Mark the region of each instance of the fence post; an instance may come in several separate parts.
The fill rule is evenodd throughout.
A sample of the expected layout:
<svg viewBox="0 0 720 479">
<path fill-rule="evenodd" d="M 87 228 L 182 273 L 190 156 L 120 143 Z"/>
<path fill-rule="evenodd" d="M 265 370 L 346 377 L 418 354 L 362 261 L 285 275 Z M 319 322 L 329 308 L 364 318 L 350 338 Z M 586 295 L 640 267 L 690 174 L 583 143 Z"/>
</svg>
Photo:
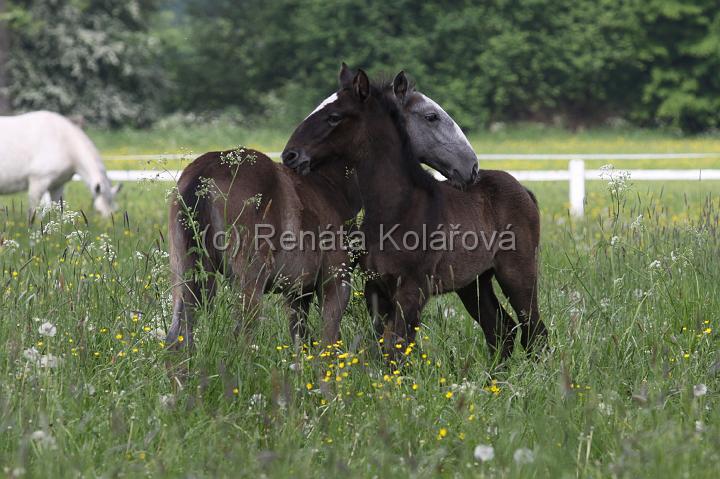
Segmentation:
<svg viewBox="0 0 720 479">
<path fill-rule="evenodd" d="M 574 159 L 569 161 L 569 189 L 570 211 L 571 215 L 579 218 L 583 217 L 584 213 L 585 187 L 585 167 L 584 160 L 580 159 Z"/>
</svg>

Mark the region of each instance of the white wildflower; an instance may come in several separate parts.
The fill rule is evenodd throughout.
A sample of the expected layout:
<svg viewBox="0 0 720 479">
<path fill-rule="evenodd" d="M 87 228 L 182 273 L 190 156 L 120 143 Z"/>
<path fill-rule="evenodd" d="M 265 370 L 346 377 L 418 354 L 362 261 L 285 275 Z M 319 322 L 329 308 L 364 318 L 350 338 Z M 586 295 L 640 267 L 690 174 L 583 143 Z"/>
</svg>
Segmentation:
<svg viewBox="0 0 720 479">
<path fill-rule="evenodd" d="M 644 228 L 643 220 L 644 218 L 642 214 L 640 214 L 630 225 L 631 229 L 640 230 Z"/>
<path fill-rule="evenodd" d="M 489 445 L 477 445 L 474 450 L 474 455 L 475 459 L 482 462 L 486 462 L 492 460 L 495 456 L 495 452 L 493 446 Z"/>
<path fill-rule="evenodd" d="M 48 355 L 43 355 L 39 358 L 38 365 L 43 368 L 55 369 L 59 366 L 60 360 L 57 356 L 50 354 L 46 354 Z"/>
<path fill-rule="evenodd" d="M 67 242 L 73 244 L 73 243 L 82 244 L 86 241 L 89 234 L 88 231 L 76 230 L 67 234 L 66 237 Z"/>
<path fill-rule="evenodd" d="M 612 405 L 604 402 L 600 402 L 598 405 L 598 411 L 603 414 L 609 416 L 613 414 L 614 410 Z"/>
<path fill-rule="evenodd" d="M 30 439 L 36 442 L 37 445 L 41 448 L 56 449 L 56 444 L 55 440 L 52 435 L 43 430 L 37 430 L 30 435 Z"/>
<path fill-rule="evenodd" d="M 520 465 L 529 464 L 535 461 L 535 457 L 534 452 L 527 448 L 519 448 L 513 453 L 513 458 L 516 464 Z"/>
<path fill-rule="evenodd" d="M 45 235 L 50 235 L 55 233 L 59 231 L 62 224 L 56 221 L 48 221 L 44 226 L 42 229 L 42 234 Z"/>
<path fill-rule="evenodd" d="M 5 250 L 9 251 L 14 250 L 19 248 L 19 244 L 17 241 L 10 239 L 5 239 L 0 242 L 0 247 L 1 247 Z"/>
<path fill-rule="evenodd" d="M 167 335 L 165 331 L 161 328 L 156 328 L 149 332 L 150 336 L 159 341 L 163 341 L 166 339 Z"/>
<path fill-rule="evenodd" d="M 705 430 L 705 424 L 700 420 L 696 420 L 695 423 L 695 431 L 698 433 L 703 433 Z"/>
<path fill-rule="evenodd" d="M 175 395 L 171 394 L 165 394 L 160 396 L 159 400 L 161 405 L 166 408 L 170 408 L 174 407 L 176 403 L 176 399 Z"/>
<path fill-rule="evenodd" d="M 620 238 L 617 236 L 613 236 L 611 239 L 610 244 L 613 248 L 614 247 L 620 244 Z"/>
<path fill-rule="evenodd" d="M 693 390 L 693 395 L 696 399 L 697 398 L 704 396 L 707 394 L 707 387 L 705 384 L 701 383 L 701 384 L 694 385 Z"/>
<path fill-rule="evenodd" d="M 17 478 L 22 476 L 26 474 L 26 469 L 22 467 L 14 467 L 11 472 L 10 477 L 15 478 Z"/>
<path fill-rule="evenodd" d="M 661 261 L 656 259 L 649 264 L 648 268 L 651 269 L 660 269 L 662 265 Z"/>
<path fill-rule="evenodd" d="M 608 188 L 612 195 L 621 195 L 630 188 L 631 184 L 629 183 L 630 177 L 630 172 L 626 170 L 616 170 L 614 166 L 610 164 L 601 167 L 600 177 L 608 181 Z"/>
<path fill-rule="evenodd" d="M 52 337 L 56 336 L 57 330 L 56 326 L 51 323 L 46 321 L 41 324 L 38 329 L 39 334 L 43 336 Z"/>
<path fill-rule="evenodd" d="M 260 408 L 264 407 L 265 403 L 265 399 L 264 395 L 260 393 L 257 393 L 252 395 L 250 399 L 250 406 Z"/>
<path fill-rule="evenodd" d="M 33 362 L 37 362 L 40 357 L 40 353 L 34 346 L 30 348 L 23 351 L 23 357 L 28 361 Z"/>
</svg>

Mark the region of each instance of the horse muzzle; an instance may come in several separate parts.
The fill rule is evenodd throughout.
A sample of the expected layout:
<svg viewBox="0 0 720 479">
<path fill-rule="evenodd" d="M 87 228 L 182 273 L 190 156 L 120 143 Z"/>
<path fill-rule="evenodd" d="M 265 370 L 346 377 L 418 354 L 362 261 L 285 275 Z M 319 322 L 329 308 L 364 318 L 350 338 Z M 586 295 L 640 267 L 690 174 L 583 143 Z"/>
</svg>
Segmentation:
<svg viewBox="0 0 720 479">
<path fill-rule="evenodd" d="M 308 174 L 310 171 L 311 158 L 302 151 L 303 150 L 286 149 L 281 156 L 284 165 L 292 169 L 298 173 L 304 175 Z"/>
</svg>

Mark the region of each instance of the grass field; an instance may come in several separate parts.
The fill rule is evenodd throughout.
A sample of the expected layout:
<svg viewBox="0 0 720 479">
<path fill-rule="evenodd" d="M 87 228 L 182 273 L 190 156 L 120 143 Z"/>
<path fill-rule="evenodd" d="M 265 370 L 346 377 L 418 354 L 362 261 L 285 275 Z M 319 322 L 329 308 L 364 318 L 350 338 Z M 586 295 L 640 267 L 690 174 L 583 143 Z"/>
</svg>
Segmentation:
<svg viewBox="0 0 720 479">
<path fill-rule="evenodd" d="M 290 477 L 715 477 L 720 464 L 719 344 L 720 318 L 719 183 L 637 183 L 618 198 L 610 196 L 606 183 L 589 182 L 588 220 L 576 223 L 566 216 L 567 185 L 563 183 L 532 184 L 542 208 L 540 311 L 550 331 L 548 351 L 536 362 L 517 355 L 500 367 L 490 357 L 481 332 L 452 295 L 437 299 L 426 308 L 418 346 L 401 372 L 384 364 L 378 357 L 359 289 L 343 321 L 343 346 L 323 356 L 315 348 L 303 354 L 290 347 L 285 313 L 277 298 L 268 297 L 253 345 L 232 339 L 234 294 L 224 286 L 212 307 L 200 317 L 191 383 L 179 390 L 166 377 L 162 333 L 169 323 L 165 183 L 127 184 L 119 200 L 122 209 L 112 221 L 71 212 L 90 205 L 90 196 L 78 182 L 68 188 L 69 211 L 52 211 L 28 229 L 21 196 L 0 198 L 0 298 L 0 463 L 7 476 L 42 477 Z M 323 395 L 318 384 L 327 376 L 335 395 Z M 317 332 L 319 319 L 314 313 L 310 321 Z"/>
<path fill-rule="evenodd" d="M 597 129 L 575 133 L 566 130 L 539 125 L 508 126 L 502 131 L 491 133 L 486 131 L 470 133 L 468 137 L 477 153 L 492 154 L 514 153 L 519 154 L 555 153 L 563 154 L 580 153 L 708 153 L 717 154 L 716 158 L 630 161 L 614 161 L 615 166 L 622 168 L 720 168 L 720 134 L 686 137 L 667 132 L 626 128 L 622 129 Z M 225 121 L 219 121 L 190 126 L 179 124 L 167 124 L 148 130 L 118 130 L 112 131 L 90 130 L 90 134 L 104 155 L 120 155 L 176 153 L 187 154 L 189 160 L 206 151 L 230 149 L 241 144 L 265 152 L 282 151 L 293 127 L 277 128 L 258 127 L 250 129 Z M 548 160 L 544 161 L 487 161 L 483 163 L 485 168 L 522 170 L 541 169 L 567 169 L 567 161 Z M 144 162 L 115 160 L 107 162 L 108 167 L 122 169 L 150 168 L 157 169 L 177 169 L 188 162 Z M 587 162 L 588 168 L 597 168 L 610 162 L 604 160 Z"/>
</svg>

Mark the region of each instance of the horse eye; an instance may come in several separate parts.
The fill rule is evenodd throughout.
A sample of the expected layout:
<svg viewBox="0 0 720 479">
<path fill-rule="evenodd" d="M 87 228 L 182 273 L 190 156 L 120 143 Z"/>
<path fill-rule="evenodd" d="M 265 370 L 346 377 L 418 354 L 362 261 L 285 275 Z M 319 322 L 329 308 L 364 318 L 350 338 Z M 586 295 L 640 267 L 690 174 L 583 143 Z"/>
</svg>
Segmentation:
<svg viewBox="0 0 720 479">
<path fill-rule="evenodd" d="M 425 115 L 425 119 L 430 122 L 435 122 L 439 120 L 439 115 L 438 117 L 437 113 L 430 113 Z"/>
<path fill-rule="evenodd" d="M 328 123 L 332 126 L 338 125 L 341 120 L 342 120 L 342 116 L 341 115 L 336 113 L 333 113 L 328 116 Z"/>
</svg>

